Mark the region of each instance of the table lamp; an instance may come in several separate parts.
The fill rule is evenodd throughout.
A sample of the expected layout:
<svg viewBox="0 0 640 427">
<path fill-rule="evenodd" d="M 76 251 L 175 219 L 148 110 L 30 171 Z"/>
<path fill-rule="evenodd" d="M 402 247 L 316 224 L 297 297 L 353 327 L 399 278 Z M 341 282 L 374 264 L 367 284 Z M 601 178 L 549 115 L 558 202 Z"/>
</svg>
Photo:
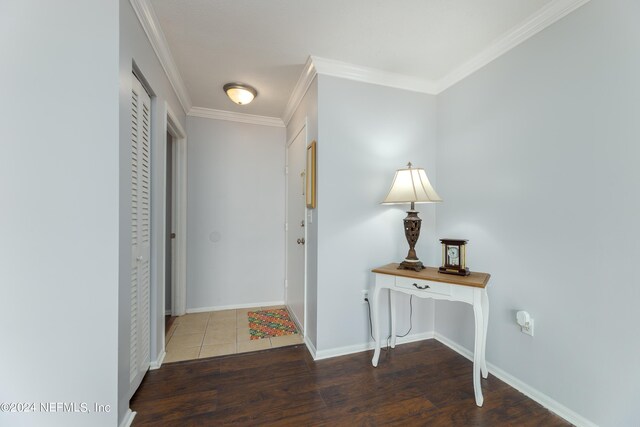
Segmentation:
<svg viewBox="0 0 640 427">
<path fill-rule="evenodd" d="M 418 217 L 418 213 L 415 209 L 415 203 L 428 203 L 441 202 L 442 200 L 430 184 L 425 171 L 421 168 L 413 168 L 409 161 L 407 168 L 397 170 L 392 183 L 391 189 L 382 204 L 399 204 L 410 203 L 411 206 L 407 216 L 404 220 L 404 225 L 405 235 L 409 245 L 409 251 L 404 261 L 399 265 L 398 269 L 403 269 L 419 271 L 424 268 L 423 264 L 418 258 L 416 254 L 415 247 L 419 237 L 422 220 Z"/>
</svg>

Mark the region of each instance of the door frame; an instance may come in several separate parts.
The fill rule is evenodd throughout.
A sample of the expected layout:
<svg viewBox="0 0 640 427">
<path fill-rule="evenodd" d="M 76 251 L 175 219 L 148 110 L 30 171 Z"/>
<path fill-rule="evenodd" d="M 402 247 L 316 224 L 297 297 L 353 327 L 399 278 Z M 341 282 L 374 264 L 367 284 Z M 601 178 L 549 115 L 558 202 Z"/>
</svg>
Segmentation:
<svg viewBox="0 0 640 427">
<path fill-rule="evenodd" d="M 289 203 L 288 195 L 289 183 L 289 148 L 295 139 L 299 136 L 301 132 L 305 131 L 304 140 L 305 154 L 308 143 L 308 119 L 307 116 L 299 128 L 294 132 L 292 137 L 287 142 L 285 148 L 285 165 L 287 173 L 285 175 L 285 222 L 286 226 L 285 237 L 285 299 L 285 304 L 287 304 L 288 298 L 288 262 L 289 246 L 288 242 L 289 224 L 289 215 L 288 211 Z M 304 238 L 306 242 L 304 246 L 303 284 L 303 293 L 304 291 L 303 306 L 304 312 L 303 316 L 304 328 L 297 322 L 295 316 L 291 316 L 294 321 L 302 333 L 303 337 L 306 337 L 306 327 L 308 324 L 308 303 L 307 280 L 307 254 L 308 232 L 308 210 L 305 204 L 304 212 L 305 216 Z"/>
<path fill-rule="evenodd" d="M 152 174 L 155 178 L 152 184 L 160 188 L 152 199 L 152 210 L 156 215 L 157 221 L 152 224 L 152 249 L 156 252 L 151 256 L 156 279 L 151 282 L 156 296 L 151 308 L 152 324 L 152 335 L 151 339 L 152 357 L 150 369 L 159 369 L 166 354 L 165 305 L 166 279 L 165 275 L 166 251 L 166 208 L 167 202 L 166 197 L 167 185 L 173 185 L 167 182 L 166 169 L 167 164 L 166 145 L 166 134 L 169 133 L 173 139 L 173 173 L 175 182 L 173 206 L 173 219 L 176 235 L 174 246 L 172 291 L 172 315 L 181 315 L 186 313 L 186 259 L 187 159 L 187 135 L 177 116 L 165 100 L 164 105 L 165 114 L 161 116 L 163 122 L 159 134 L 164 136 L 158 138 L 158 143 L 162 146 L 153 146 L 162 155 L 153 156 L 152 165 Z M 163 167 L 161 172 L 154 161 L 154 159 Z"/>
<path fill-rule="evenodd" d="M 172 273 L 173 277 L 171 291 L 172 299 L 171 316 L 179 316 L 186 313 L 186 228 L 187 206 L 187 135 L 177 117 L 165 101 L 166 111 L 166 133 L 172 134 L 173 142 L 173 183 L 167 183 L 165 172 L 164 183 L 165 195 L 168 186 L 174 185 L 172 215 L 176 237 L 174 245 L 174 252 Z M 163 308 L 165 302 L 164 291 L 163 294 Z M 161 285 L 164 290 L 166 281 Z M 167 159 L 165 153 L 165 169 Z"/>
</svg>

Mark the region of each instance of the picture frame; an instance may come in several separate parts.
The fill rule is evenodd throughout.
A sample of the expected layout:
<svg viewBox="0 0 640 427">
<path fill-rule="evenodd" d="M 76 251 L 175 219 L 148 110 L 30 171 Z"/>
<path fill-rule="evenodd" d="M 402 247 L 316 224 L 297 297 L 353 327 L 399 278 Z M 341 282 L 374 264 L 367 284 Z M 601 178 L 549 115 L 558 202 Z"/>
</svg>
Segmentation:
<svg viewBox="0 0 640 427">
<path fill-rule="evenodd" d="M 470 274 L 469 270 L 466 266 L 466 244 L 469 240 L 449 239 L 440 239 L 442 246 L 442 264 L 439 268 L 440 273 L 465 276 Z"/>
<path fill-rule="evenodd" d="M 305 185 L 305 189 L 306 207 L 310 209 L 316 209 L 316 147 L 317 143 L 314 139 L 307 148 L 306 165 L 306 171 L 305 176 L 306 180 Z"/>
</svg>

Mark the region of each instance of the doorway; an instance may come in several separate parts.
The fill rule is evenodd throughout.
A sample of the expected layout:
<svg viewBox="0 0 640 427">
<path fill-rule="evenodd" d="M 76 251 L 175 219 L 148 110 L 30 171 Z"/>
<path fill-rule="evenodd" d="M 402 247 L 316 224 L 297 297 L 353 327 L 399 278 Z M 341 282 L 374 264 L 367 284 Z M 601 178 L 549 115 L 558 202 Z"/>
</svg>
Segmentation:
<svg viewBox="0 0 640 427">
<path fill-rule="evenodd" d="M 305 178 L 307 134 L 305 124 L 288 144 L 286 152 L 286 193 L 287 199 L 286 216 L 286 269 L 285 292 L 285 302 L 300 330 L 304 335 L 306 303 L 306 246 L 305 246 L 307 235 L 306 231 Z"/>
<path fill-rule="evenodd" d="M 171 133 L 166 132 L 166 175 L 165 180 L 166 184 L 165 193 L 165 283 L 165 315 L 171 317 L 172 313 L 172 303 L 173 273 L 174 247 L 173 243 L 176 235 L 174 231 L 173 212 L 175 210 L 174 199 L 175 184 L 173 178 L 173 141 Z M 164 323 L 167 330 L 169 327 L 169 323 Z"/>
<path fill-rule="evenodd" d="M 165 171 L 165 224 L 164 228 L 165 242 L 165 254 L 164 303 L 163 308 L 166 314 L 173 316 L 180 316 L 186 314 L 186 183 L 187 163 L 186 134 L 176 117 L 167 104 Z"/>
</svg>

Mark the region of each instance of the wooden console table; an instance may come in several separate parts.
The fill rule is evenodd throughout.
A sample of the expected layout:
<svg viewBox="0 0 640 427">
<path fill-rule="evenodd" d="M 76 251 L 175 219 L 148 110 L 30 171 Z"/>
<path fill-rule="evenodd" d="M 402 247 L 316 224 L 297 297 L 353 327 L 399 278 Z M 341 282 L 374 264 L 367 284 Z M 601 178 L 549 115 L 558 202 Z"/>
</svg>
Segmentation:
<svg viewBox="0 0 640 427">
<path fill-rule="evenodd" d="M 399 270 L 396 262 L 372 270 L 375 275 L 375 287 L 372 298 L 372 313 L 373 335 L 376 341 L 374 355 L 372 361 L 373 366 L 377 368 L 381 347 L 380 326 L 380 292 L 384 289 L 389 289 L 391 325 L 391 347 L 395 349 L 396 339 L 396 291 L 422 298 L 465 302 L 473 306 L 475 318 L 475 340 L 473 364 L 473 379 L 475 398 L 477 406 L 483 406 L 483 397 L 481 388 L 480 375 L 486 379 L 488 374 L 485 358 L 486 337 L 488 324 L 489 304 L 486 288 L 490 274 L 473 272 L 468 276 L 458 276 L 439 273 L 437 268 L 427 267 L 419 272 L 408 270 Z"/>
</svg>

